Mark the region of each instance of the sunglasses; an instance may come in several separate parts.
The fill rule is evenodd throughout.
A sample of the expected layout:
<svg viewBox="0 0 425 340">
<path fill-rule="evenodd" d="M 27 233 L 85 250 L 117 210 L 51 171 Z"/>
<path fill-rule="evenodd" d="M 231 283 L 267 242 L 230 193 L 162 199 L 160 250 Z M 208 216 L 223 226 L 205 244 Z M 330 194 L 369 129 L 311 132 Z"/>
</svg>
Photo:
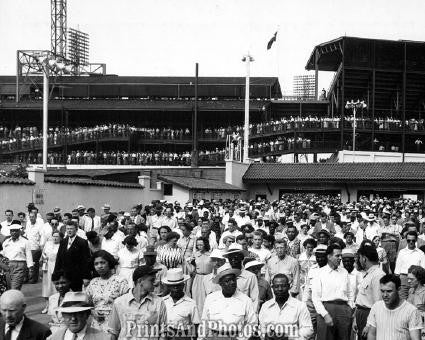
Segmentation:
<svg viewBox="0 0 425 340">
<path fill-rule="evenodd" d="M 407 241 L 406 239 L 407 243 L 415 243 L 416 241 L 417 240 L 413 240 L 409 239 L 411 240 L 407 239 Z"/>
</svg>

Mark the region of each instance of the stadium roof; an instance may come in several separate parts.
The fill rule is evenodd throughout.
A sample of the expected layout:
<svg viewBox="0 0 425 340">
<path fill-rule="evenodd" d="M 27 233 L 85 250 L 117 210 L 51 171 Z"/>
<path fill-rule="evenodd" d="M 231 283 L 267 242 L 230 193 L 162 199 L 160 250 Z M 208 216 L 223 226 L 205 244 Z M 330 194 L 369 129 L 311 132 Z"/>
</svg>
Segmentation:
<svg viewBox="0 0 425 340">
<path fill-rule="evenodd" d="M 129 183 L 113 181 L 99 180 L 94 180 L 90 178 L 74 177 L 61 177 L 49 176 L 44 178 L 45 183 L 67 184 L 76 185 L 82 185 L 103 186 L 112 187 L 125 188 L 129 188 L 142 189 L 143 187 L 139 184 L 133 183 Z"/>
<path fill-rule="evenodd" d="M 343 41 L 355 41 L 374 42 L 378 42 L 390 44 L 399 44 L 406 43 L 412 45 L 418 45 L 422 44 L 425 52 L 425 42 L 420 41 L 398 40 L 392 40 L 374 39 L 354 37 L 340 37 L 330 41 L 322 43 L 314 47 L 306 65 L 306 70 L 315 70 L 316 53 L 318 57 L 318 69 L 321 71 L 331 71 L 336 72 L 338 69 L 342 60 L 343 50 Z"/>
<path fill-rule="evenodd" d="M 184 188 L 192 190 L 201 190 L 224 191 L 245 191 L 245 189 L 240 188 L 236 186 L 220 181 L 211 179 L 198 178 L 190 177 L 170 176 L 160 175 L 158 179 L 168 183 L 178 185 Z"/>
<path fill-rule="evenodd" d="M 49 100 L 49 110 L 60 110 L 64 109 L 83 110 L 126 110 L 149 111 L 191 111 L 194 106 L 194 101 L 186 100 L 131 100 L 105 99 L 87 100 L 83 99 L 73 100 L 58 100 Z M 200 100 L 198 103 L 198 111 L 244 111 L 244 101 L 240 100 Z M 12 110 L 33 110 L 42 108 L 42 100 L 22 100 L 18 103 L 11 101 L 4 101 L 0 103 L 0 107 Z M 252 100 L 250 103 L 250 110 L 255 111 L 262 110 L 264 106 L 269 105 L 269 102 L 264 100 Z"/>
<path fill-rule="evenodd" d="M 17 184 L 30 185 L 34 185 L 35 183 L 29 180 L 30 179 L 15 177 L 0 177 L 0 185 L 3 184 Z"/>
<path fill-rule="evenodd" d="M 293 182 L 296 181 L 315 183 L 322 181 L 329 182 L 341 182 L 345 183 L 350 182 L 412 182 L 425 181 L 425 163 L 315 163 L 311 164 L 305 163 L 286 164 L 278 163 L 252 163 L 243 176 L 243 181 L 247 183 Z"/>
</svg>

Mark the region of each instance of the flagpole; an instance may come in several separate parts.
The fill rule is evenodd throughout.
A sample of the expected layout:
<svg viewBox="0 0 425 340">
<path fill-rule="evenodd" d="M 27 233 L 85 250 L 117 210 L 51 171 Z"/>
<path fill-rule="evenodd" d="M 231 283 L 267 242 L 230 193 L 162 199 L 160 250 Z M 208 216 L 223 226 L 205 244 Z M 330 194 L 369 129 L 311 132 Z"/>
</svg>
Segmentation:
<svg viewBox="0 0 425 340">
<path fill-rule="evenodd" d="M 243 162 L 248 164 L 249 160 L 249 154 L 248 156 L 249 148 L 249 100 L 250 94 L 249 96 L 250 80 L 250 62 L 254 61 L 254 59 L 250 56 L 249 52 L 247 55 L 243 57 L 242 61 L 245 62 L 246 68 L 246 74 L 245 97 L 245 119 L 244 123 L 243 156 Z"/>
</svg>

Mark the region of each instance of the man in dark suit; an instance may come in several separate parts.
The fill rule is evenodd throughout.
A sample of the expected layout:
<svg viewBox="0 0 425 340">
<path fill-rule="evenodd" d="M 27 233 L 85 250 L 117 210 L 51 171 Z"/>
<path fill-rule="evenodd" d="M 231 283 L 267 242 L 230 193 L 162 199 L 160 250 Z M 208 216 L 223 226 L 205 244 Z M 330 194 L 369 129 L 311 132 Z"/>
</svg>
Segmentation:
<svg viewBox="0 0 425 340">
<path fill-rule="evenodd" d="M 76 235 L 78 226 L 72 221 L 67 221 L 66 230 L 67 237 L 63 240 L 61 242 L 58 250 L 54 272 L 61 270 L 67 275 L 71 281 L 71 291 L 81 291 L 83 282 L 85 286 L 89 283 L 90 275 L 89 267 L 90 251 L 87 241 Z"/>
<path fill-rule="evenodd" d="M 2 317 L 0 321 L 0 340 L 9 340 L 13 339 L 20 340 L 44 340 L 51 335 L 50 329 L 44 325 L 28 318 L 24 314 L 26 305 L 24 301 L 24 295 L 19 290 L 8 290 L 1 295 L 0 302 L 0 309 Z"/>
</svg>

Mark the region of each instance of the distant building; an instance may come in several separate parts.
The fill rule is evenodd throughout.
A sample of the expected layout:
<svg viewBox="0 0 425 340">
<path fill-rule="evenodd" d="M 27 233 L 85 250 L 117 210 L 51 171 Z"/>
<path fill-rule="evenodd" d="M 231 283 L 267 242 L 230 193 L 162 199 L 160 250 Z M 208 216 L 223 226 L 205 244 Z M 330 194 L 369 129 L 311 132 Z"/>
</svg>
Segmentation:
<svg viewBox="0 0 425 340">
<path fill-rule="evenodd" d="M 308 100 L 312 100 L 316 99 L 315 96 L 315 75 L 296 75 L 295 77 L 294 75 L 293 86 L 293 92 L 294 96 L 301 98 L 299 99 Z"/>
</svg>

